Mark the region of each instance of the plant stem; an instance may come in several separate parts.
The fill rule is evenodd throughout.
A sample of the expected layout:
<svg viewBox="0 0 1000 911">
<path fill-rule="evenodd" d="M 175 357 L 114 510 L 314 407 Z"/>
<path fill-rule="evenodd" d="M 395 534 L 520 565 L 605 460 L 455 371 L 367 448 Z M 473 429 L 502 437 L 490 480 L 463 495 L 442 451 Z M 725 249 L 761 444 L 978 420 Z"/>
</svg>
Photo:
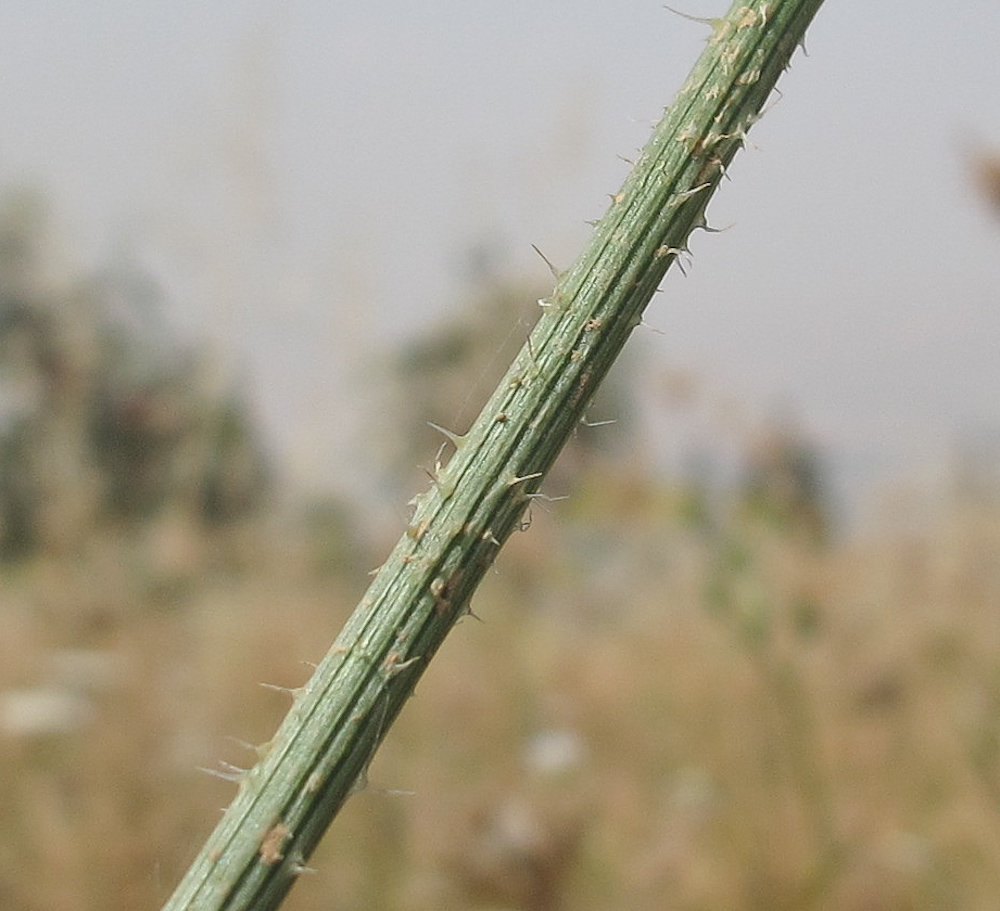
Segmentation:
<svg viewBox="0 0 1000 911">
<path fill-rule="evenodd" d="M 456 450 L 428 491 L 415 498 L 412 521 L 308 684 L 296 693 L 293 706 L 256 766 L 241 777 L 238 794 L 163 911 L 268 911 L 279 906 L 337 811 L 357 786 L 381 740 L 449 630 L 467 611 L 471 596 L 505 540 L 520 525 L 524 511 L 643 312 L 670 264 L 686 250 L 690 232 L 705 225 L 704 212 L 709 200 L 823 0 L 750 0 L 735 3 L 723 19 L 706 20 L 713 30 L 706 49 L 650 139 L 579 260 L 559 278 L 527 342 L 467 434 L 451 437 Z"/>
</svg>

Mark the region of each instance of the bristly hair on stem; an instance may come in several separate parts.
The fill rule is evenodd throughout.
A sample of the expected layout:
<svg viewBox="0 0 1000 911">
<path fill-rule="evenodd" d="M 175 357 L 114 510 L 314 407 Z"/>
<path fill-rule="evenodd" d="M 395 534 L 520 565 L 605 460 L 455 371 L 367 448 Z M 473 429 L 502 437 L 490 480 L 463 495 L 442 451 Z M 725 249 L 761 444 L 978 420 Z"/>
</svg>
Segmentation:
<svg viewBox="0 0 1000 911">
<path fill-rule="evenodd" d="M 292 707 L 260 761 L 241 777 L 238 793 L 163 911 L 269 911 L 280 906 L 333 817 L 356 787 L 382 739 L 452 626 L 468 613 L 471 596 L 508 536 L 518 529 L 549 468 L 583 416 L 594 393 L 628 339 L 669 266 L 688 249 L 689 234 L 705 224 L 705 208 L 802 39 L 822 0 L 741 0 L 713 24 L 711 38 L 576 262 L 564 271 L 553 270 L 556 283 L 526 343 L 481 412 L 444 466 L 435 471 L 431 488 L 416 498 L 413 518 L 308 684 L 295 694 Z"/>
</svg>

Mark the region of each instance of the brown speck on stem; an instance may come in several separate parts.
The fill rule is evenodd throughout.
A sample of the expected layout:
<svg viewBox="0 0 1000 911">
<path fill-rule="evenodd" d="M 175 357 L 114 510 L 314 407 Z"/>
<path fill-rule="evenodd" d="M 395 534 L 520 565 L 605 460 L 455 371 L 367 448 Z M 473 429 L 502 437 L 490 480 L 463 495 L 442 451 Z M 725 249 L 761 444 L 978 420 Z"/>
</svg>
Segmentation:
<svg viewBox="0 0 1000 911">
<path fill-rule="evenodd" d="M 263 862 L 268 865 L 272 865 L 284 859 L 281 848 L 284 841 L 291 833 L 290 827 L 280 822 L 275 825 L 265 834 L 260 847 L 259 854 Z"/>
</svg>

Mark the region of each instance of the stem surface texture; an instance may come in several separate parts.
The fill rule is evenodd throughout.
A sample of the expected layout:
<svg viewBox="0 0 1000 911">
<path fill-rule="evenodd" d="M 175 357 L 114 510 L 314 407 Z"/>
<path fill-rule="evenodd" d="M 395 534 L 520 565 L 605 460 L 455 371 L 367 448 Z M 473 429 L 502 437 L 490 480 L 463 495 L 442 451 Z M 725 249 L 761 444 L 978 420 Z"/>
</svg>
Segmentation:
<svg viewBox="0 0 1000 911">
<path fill-rule="evenodd" d="M 734 4 L 725 17 L 706 21 L 712 30 L 707 46 L 654 132 L 577 262 L 560 276 L 528 340 L 466 435 L 451 438 L 456 449 L 429 489 L 415 498 L 413 519 L 308 684 L 296 692 L 292 708 L 254 767 L 241 778 L 238 794 L 162 911 L 268 911 L 279 906 L 335 814 L 360 782 L 377 747 L 451 627 L 468 612 L 472 593 L 509 535 L 520 526 L 526 508 L 645 309 L 671 263 L 686 251 L 690 232 L 705 225 L 705 208 L 823 0 L 751 0 Z"/>
</svg>

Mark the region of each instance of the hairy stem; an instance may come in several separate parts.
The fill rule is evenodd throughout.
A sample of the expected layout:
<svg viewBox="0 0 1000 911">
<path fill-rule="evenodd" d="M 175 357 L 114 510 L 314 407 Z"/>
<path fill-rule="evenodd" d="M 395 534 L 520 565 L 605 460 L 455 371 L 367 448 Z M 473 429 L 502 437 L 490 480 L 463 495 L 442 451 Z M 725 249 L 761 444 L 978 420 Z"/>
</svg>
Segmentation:
<svg viewBox="0 0 1000 911">
<path fill-rule="evenodd" d="M 308 684 L 296 693 L 293 706 L 256 766 L 242 777 L 236 797 L 163 911 L 208 911 L 276 908 L 301 872 L 325 829 L 362 777 L 379 743 L 449 630 L 467 611 L 474 589 L 514 529 L 599 384 L 621 350 L 670 264 L 686 250 L 690 232 L 705 225 L 704 209 L 823 0 L 750 0 L 735 3 L 725 17 L 707 21 L 712 30 L 708 45 L 647 144 L 578 261 L 560 277 L 527 342 L 467 434 L 451 438 L 456 449 L 428 491 L 415 498 L 412 521 Z"/>
</svg>

